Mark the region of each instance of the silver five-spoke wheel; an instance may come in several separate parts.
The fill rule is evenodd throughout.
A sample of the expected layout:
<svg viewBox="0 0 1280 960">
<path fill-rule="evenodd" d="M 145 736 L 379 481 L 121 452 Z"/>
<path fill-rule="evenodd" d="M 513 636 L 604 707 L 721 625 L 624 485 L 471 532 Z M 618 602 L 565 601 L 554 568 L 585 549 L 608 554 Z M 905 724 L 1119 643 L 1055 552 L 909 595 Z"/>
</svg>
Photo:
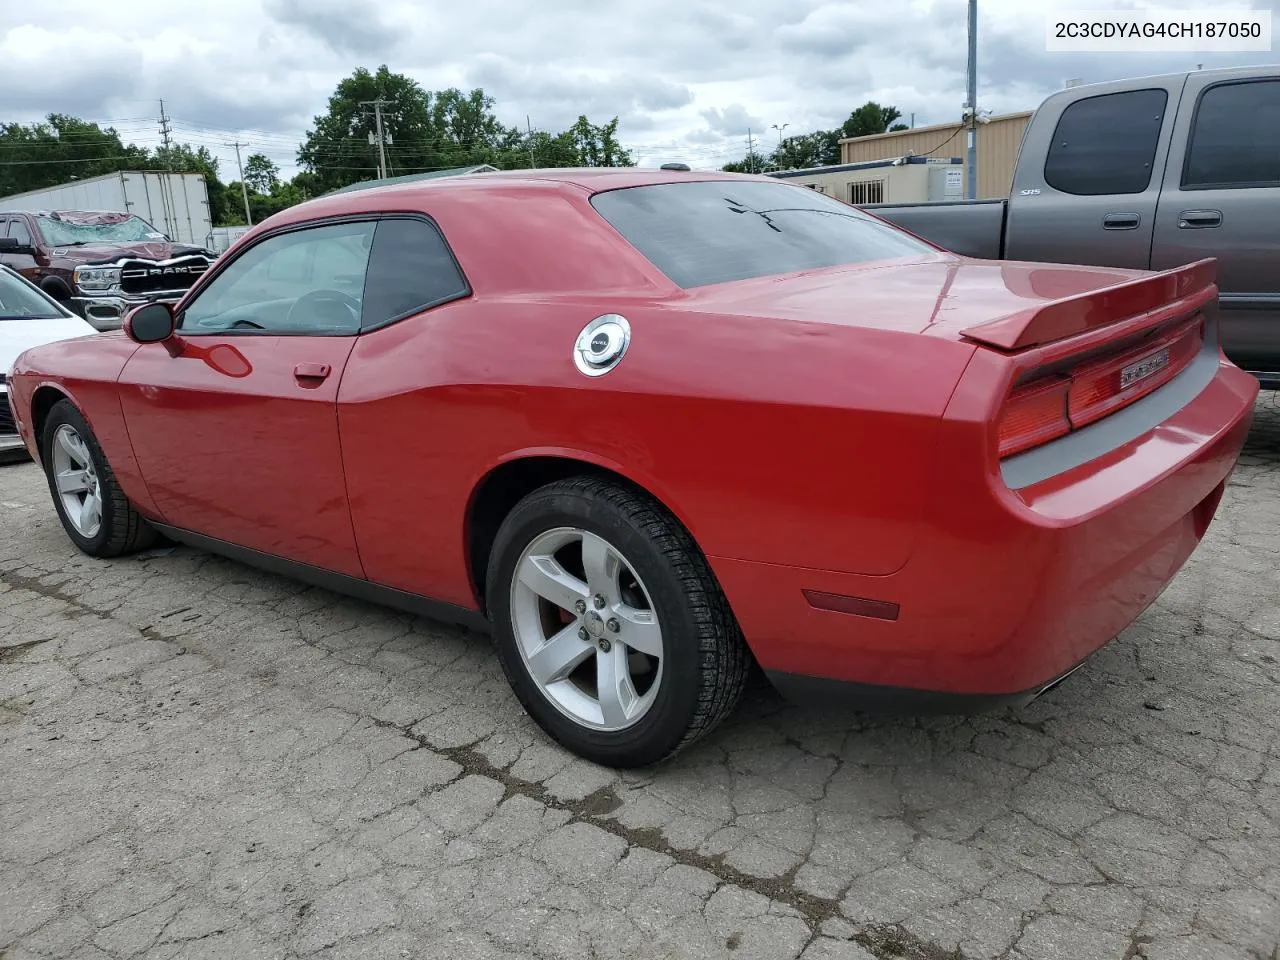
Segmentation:
<svg viewBox="0 0 1280 960">
<path fill-rule="evenodd" d="M 661 684 L 664 652 L 662 631 L 647 590 L 622 553 L 602 537 L 575 527 L 561 527 L 546 531 L 530 543 L 519 558 L 511 588 L 511 615 L 517 647 L 532 678 L 542 693 L 566 716 L 592 729 L 611 732 L 631 727 L 651 709 Z"/>
<path fill-rule="evenodd" d="M 526 712 L 550 736 L 589 761 L 622 768 L 643 767 L 673 755 L 710 731 L 726 716 L 741 695 L 750 665 L 749 653 L 719 584 L 689 533 L 663 505 L 630 484 L 601 476 L 573 476 L 548 483 L 526 494 L 504 514 L 486 562 L 486 612 L 493 624 L 495 647 L 506 676 Z M 482 513 L 476 531 L 487 529 Z"/>
<path fill-rule="evenodd" d="M 58 495 L 61 500 L 67 520 L 81 536 L 91 540 L 97 535 L 102 521 L 102 492 L 91 455 L 82 437 L 71 424 L 63 423 L 55 431 L 52 452 L 52 467 Z"/>
</svg>

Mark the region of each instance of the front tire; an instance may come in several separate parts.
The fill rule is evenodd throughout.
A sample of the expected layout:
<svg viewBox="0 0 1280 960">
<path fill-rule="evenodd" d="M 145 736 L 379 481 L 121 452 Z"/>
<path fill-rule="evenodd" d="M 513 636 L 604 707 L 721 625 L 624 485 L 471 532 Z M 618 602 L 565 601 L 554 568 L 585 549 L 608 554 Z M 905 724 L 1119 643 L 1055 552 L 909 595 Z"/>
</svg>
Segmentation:
<svg viewBox="0 0 1280 960">
<path fill-rule="evenodd" d="M 486 592 L 497 651 L 509 683 L 529 714 L 549 736 L 584 759 L 612 767 L 640 767 L 666 759 L 711 731 L 730 713 L 742 694 L 751 661 L 745 642 L 709 566 L 687 532 L 664 508 L 638 491 L 608 480 L 582 477 L 552 483 L 526 496 L 509 514 L 498 531 L 487 574 Z"/>
<path fill-rule="evenodd" d="M 108 558 L 143 549 L 155 542 L 158 534 L 133 507 L 121 489 L 100 445 L 81 413 L 69 400 L 62 399 L 51 408 L 42 430 L 41 449 L 46 475 L 57 512 L 67 535 L 82 552 L 94 557 Z"/>
</svg>

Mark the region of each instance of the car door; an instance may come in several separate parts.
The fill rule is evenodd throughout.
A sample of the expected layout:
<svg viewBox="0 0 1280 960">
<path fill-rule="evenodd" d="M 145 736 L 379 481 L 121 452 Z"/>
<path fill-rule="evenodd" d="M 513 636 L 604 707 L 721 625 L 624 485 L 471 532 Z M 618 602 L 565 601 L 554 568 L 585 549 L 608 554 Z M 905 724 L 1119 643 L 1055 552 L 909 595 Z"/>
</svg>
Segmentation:
<svg viewBox="0 0 1280 960">
<path fill-rule="evenodd" d="M 29 232 L 22 218 L 15 216 L 6 216 L 0 213 L 0 237 L 15 239 L 21 244 L 26 245 L 30 244 Z M 29 277 L 35 262 L 28 252 L 23 254 L 0 251 L 0 262 L 14 270 Z"/>
<path fill-rule="evenodd" d="M 181 349 L 160 343 L 139 346 L 120 378 L 120 396 L 135 456 L 154 501 L 168 524 L 260 552 L 352 576 L 363 576 L 352 530 L 338 432 L 335 397 L 359 329 L 369 251 L 376 224 L 371 220 L 307 224 L 267 235 L 225 264 L 182 308 L 176 323 Z"/>
<path fill-rule="evenodd" d="M 1021 157 L 1045 157 L 1043 165 L 1020 163 L 1014 180 L 1006 230 L 1005 251 L 1010 259 L 1147 269 L 1149 263 L 1153 226 L 1167 151 L 1182 82 L 1180 78 L 1168 81 L 1133 80 L 1104 94 L 1073 99 L 1069 90 L 1044 102 L 1021 147 Z"/>
<path fill-rule="evenodd" d="M 1157 218 L 1152 258 L 1152 268 L 1164 269 L 1207 257 L 1219 257 L 1218 277 L 1221 294 L 1221 326 L 1224 352 L 1237 364 L 1250 370 L 1280 372 L 1280 260 L 1276 253 L 1280 240 L 1280 73 L 1274 76 L 1227 79 L 1190 75 L 1175 133 Z"/>
<path fill-rule="evenodd" d="M 474 482 L 468 438 L 443 426 L 456 391 L 466 391 L 465 374 L 453 366 L 457 351 L 483 350 L 483 338 L 476 339 L 471 287 L 438 225 L 422 216 L 402 215 L 379 222 L 369 267 L 363 329 L 339 395 L 338 415 L 354 527 L 366 576 L 379 584 L 461 603 L 463 598 L 441 596 L 440 585 L 451 581 L 468 482 Z"/>
</svg>

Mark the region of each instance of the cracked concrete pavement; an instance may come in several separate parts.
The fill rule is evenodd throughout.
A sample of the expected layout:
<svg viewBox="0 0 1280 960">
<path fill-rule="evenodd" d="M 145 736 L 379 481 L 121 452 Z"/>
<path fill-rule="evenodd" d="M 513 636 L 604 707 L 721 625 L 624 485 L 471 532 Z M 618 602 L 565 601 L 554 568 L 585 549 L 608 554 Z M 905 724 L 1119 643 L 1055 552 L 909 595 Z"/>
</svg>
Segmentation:
<svg viewBox="0 0 1280 960">
<path fill-rule="evenodd" d="M 702 958 L 1112 960 L 1280 960 L 1280 397 L 1263 395 L 1246 454 L 1204 544 L 1154 607 L 1057 690 L 1026 709 L 970 718 L 889 718 L 789 707 L 761 684 L 720 731 L 664 768 L 623 775 L 579 761 L 545 740 L 518 708 L 483 637 L 326 593 L 182 547 L 105 563 L 79 556 L 59 528 L 42 476 L 32 464 L 0 468 L 0 896 L 0 958 L 179 958 Z"/>
</svg>

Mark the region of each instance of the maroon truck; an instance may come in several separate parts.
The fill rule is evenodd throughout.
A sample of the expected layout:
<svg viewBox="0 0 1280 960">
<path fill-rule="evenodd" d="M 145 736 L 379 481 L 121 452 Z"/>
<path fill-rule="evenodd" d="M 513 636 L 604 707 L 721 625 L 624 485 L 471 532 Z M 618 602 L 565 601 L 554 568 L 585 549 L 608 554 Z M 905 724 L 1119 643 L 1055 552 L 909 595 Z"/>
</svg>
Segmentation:
<svg viewBox="0 0 1280 960">
<path fill-rule="evenodd" d="M 175 303 L 217 256 L 207 249 L 173 242 L 148 222 L 132 214 L 97 211 L 42 211 L 38 212 L 0 212 L 0 239 L 0 261 L 23 275 L 100 330 L 119 328 L 126 312 L 136 304 L 154 300 Z"/>
</svg>

